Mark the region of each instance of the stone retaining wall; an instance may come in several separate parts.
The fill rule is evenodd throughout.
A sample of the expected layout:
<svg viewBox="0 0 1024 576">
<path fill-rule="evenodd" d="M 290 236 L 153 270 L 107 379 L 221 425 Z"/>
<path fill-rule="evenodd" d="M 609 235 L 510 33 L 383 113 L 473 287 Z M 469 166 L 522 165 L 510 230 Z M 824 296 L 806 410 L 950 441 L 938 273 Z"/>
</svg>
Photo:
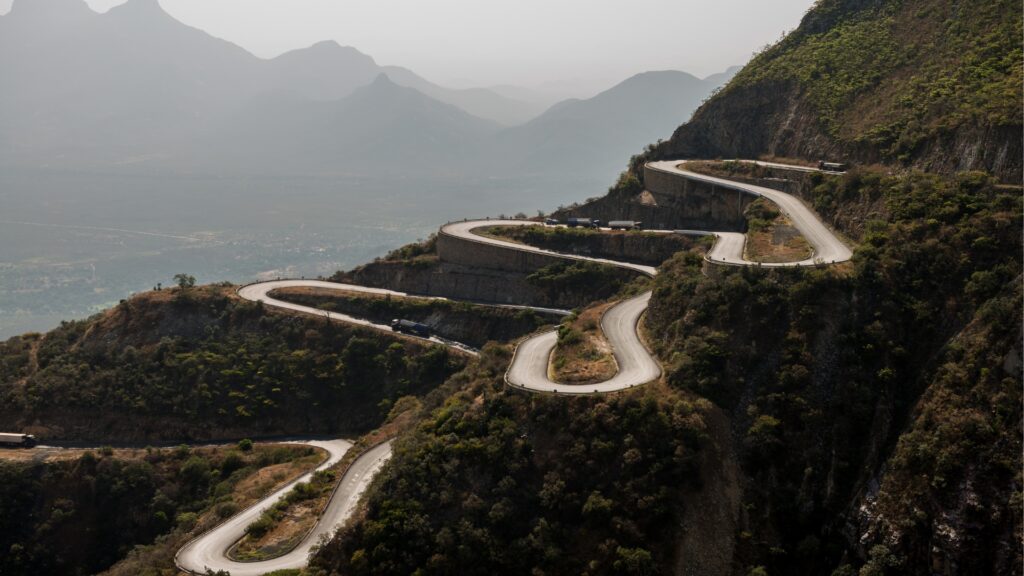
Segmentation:
<svg viewBox="0 0 1024 576">
<path fill-rule="evenodd" d="M 744 210 L 756 197 L 738 190 L 690 179 L 680 175 L 661 171 L 644 166 L 644 182 L 646 191 L 653 197 L 653 201 L 662 209 L 675 214 L 684 228 L 719 230 L 728 231 L 743 231 L 745 227 Z"/>
<path fill-rule="evenodd" d="M 409 293 L 488 303 L 528 305 L 557 308 L 574 308 L 585 303 L 584 299 L 572 294 L 548 294 L 525 279 L 528 274 L 465 266 L 446 262 L 436 262 L 429 266 L 412 266 L 399 262 L 375 262 L 341 275 L 338 280 L 366 286 L 387 288 Z"/>
<path fill-rule="evenodd" d="M 530 273 L 549 265 L 564 261 L 564 258 L 546 254 L 512 249 L 445 234 L 443 230 L 437 236 L 436 250 L 441 261 L 470 267 L 518 273 Z"/>
<path fill-rule="evenodd" d="M 737 190 L 687 178 L 681 175 L 663 172 L 644 167 L 645 190 L 634 196 L 625 196 L 613 193 L 580 206 L 559 211 L 555 216 L 559 218 L 577 217 L 596 218 L 606 222 L 612 220 L 629 220 L 642 221 L 647 229 L 682 229 L 732 231 L 745 231 L 746 223 L 743 215 L 745 208 L 757 197 Z"/>
</svg>

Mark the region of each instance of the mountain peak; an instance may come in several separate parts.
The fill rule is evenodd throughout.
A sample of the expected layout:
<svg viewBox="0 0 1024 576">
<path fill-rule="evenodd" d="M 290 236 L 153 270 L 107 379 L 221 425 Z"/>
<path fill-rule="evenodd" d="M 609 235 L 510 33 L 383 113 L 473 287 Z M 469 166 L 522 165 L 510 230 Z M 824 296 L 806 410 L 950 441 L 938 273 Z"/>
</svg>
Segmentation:
<svg viewBox="0 0 1024 576">
<path fill-rule="evenodd" d="M 129 0 L 122 5 L 112 8 L 109 12 L 110 14 L 129 15 L 136 17 L 149 18 L 172 18 L 163 8 L 158 0 Z"/>
<path fill-rule="evenodd" d="M 19 17 L 40 17 L 66 19 L 66 18 L 87 15 L 96 15 L 83 0 L 14 0 L 10 10 L 10 14 Z"/>
<path fill-rule="evenodd" d="M 354 48 L 340 45 L 336 40 L 322 40 L 311 45 L 308 49 L 314 51 L 336 52 L 338 51 L 349 52 L 358 51 Z"/>
<path fill-rule="evenodd" d="M 382 72 L 383 73 L 378 74 L 372 83 L 370 87 L 379 88 L 394 88 L 399 86 L 393 82 L 387 74 Z"/>
<path fill-rule="evenodd" d="M 315 54 L 343 59 L 347 61 L 364 62 L 375 66 L 376 64 L 372 57 L 351 46 L 344 46 L 333 40 L 324 40 L 315 43 L 306 49 L 306 51 Z"/>
<path fill-rule="evenodd" d="M 355 90 L 347 100 L 351 102 L 370 102 L 379 105 L 386 102 L 398 102 L 409 98 L 413 95 L 429 98 L 416 90 L 399 85 L 392 81 L 386 73 L 380 73 L 370 83 Z"/>
</svg>

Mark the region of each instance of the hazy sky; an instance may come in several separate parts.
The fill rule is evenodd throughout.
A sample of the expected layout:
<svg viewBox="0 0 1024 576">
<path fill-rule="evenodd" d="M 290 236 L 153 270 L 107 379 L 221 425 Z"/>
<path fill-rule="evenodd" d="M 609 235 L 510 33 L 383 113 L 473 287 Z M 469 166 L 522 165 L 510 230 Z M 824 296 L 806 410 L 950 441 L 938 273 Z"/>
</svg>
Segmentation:
<svg viewBox="0 0 1024 576">
<path fill-rule="evenodd" d="M 754 51 L 795 27 L 813 0 L 226 0 L 159 0 L 165 10 L 183 22 L 236 43 L 264 58 L 330 38 L 374 56 L 378 63 L 405 66 L 434 81 L 455 85 L 484 85 L 502 83 L 527 85 L 583 79 L 619 79 L 644 70 L 677 69 L 703 76 L 746 61 Z M 103 12 L 125 0 L 87 0 L 94 10 Z M 6 13 L 13 0 L 0 0 L 0 12 Z"/>
</svg>

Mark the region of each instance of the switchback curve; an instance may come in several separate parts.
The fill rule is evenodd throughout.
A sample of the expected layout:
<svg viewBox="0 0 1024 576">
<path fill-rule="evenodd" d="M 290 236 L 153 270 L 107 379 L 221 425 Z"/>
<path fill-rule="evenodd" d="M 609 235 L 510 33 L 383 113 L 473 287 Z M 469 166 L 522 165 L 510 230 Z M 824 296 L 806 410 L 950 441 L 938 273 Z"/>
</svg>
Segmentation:
<svg viewBox="0 0 1024 576">
<path fill-rule="evenodd" d="M 244 536 L 246 527 L 299 483 L 308 481 L 316 471 L 325 469 L 339 462 L 353 445 L 344 440 L 303 442 L 325 449 L 330 456 L 318 467 L 281 488 L 262 500 L 186 544 L 176 555 L 175 560 L 178 567 L 193 574 L 206 574 L 208 569 L 229 571 L 232 576 L 258 576 L 272 571 L 305 566 L 311 549 L 320 542 L 322 536 L 328 537 L 352 515 L 361 495 L 375 475 L 391 455 L 390 441 L 374 447 L 358 457 L 347 470 L 316 525 L 294 549 L 283 555 L 269 560 L 254 562 L 240 562 L 228 558 L 228 550 Z"/>
</svg>

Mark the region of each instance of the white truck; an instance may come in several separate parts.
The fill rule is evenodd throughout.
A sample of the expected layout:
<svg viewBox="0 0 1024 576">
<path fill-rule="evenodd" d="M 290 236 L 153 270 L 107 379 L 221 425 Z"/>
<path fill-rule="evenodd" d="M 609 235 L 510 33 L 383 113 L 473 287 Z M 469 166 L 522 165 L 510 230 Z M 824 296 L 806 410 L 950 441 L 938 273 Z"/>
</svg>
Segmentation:
<svg viewBox="0 0 1024 576">
<path fill-rule="evenodd" d="M 34 436 L 28 434 L 8 433 L 0 433 L 0 448 L 8 447 L 9 448 L 30 448 L 36 445 L 37 442 Z"/>
</svg>

